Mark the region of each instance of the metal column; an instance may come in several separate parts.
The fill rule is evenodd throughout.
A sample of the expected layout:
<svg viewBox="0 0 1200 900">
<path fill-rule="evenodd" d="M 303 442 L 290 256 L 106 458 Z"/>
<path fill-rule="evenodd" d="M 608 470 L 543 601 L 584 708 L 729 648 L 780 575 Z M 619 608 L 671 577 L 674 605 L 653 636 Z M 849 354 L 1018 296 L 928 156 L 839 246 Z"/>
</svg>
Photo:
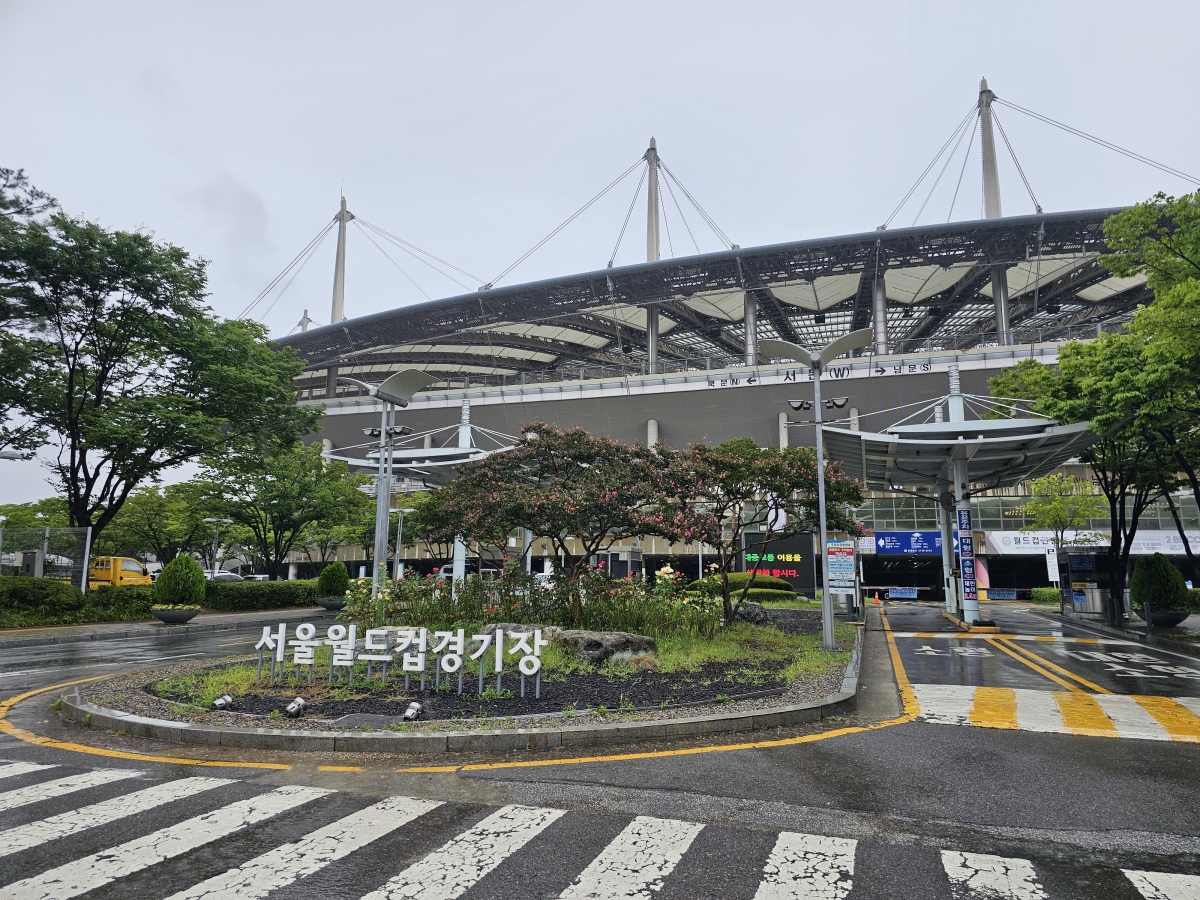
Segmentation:
<svg viewBox="0 0 1200 900">
<path fill-rule="evenodd" d="M 959 564 L 961 605 L 963 621 L 972 625 L 980 620 L 975 574 L 972 515 L 970 501 L 970 485 L 965 447 L 959 446 L 950 462 L 950 471 L 955 508 L 956 521 L 959 537 Z M 958 364 L 952 364 L 949 368 L 950 394 L 948 400 L 949 422 L 965 422 L 965 408 Z"/>
<path fill-rule="evenodd" d="M 883 272 L 877 272 L 873 284 L 872 311 L 872 325 L 874 336 L 874 352 L 878 355 L 885 355 L 889 353 L 888 340 L 886 282 Z"/>
<path fill-rule="evenodd" d="M 993 219 L 1002 217 L 1002 209 L 991 105 L 996 95 L 988 89 L 985 77 L 981 81 L 978 104 L 980 117 L 981 151 L 985 218 Z M 1005 269 L 1002 265 L 992 268 L 992 284 L 998 342 L 1001 345 L 1010 345 L 1012 341 L 1010 323 L 1008 289 Z"/>
<path fill-rule="evenodd" d="M 355 217 L 347 211 L 345 199 L 343 195 L 340 205 L 340 209 L 336 217 L 338 221 L 338 236 L 330 325 L 340 323 L 344 318 L 345 258 L 347 224 Z"/>
<path fill-rule="evenodd" d="M 646 254 L 647 262 L 654 262 L 660 260 L 659 189 L 659 162 L 655 139 L 651 137 L 649 147 L 644 156 L 648 166 L 648 176 Z M 651 304 L 646 307 L 647 317 L 646 335 L 648 352 L 647 367 L 647 374 L 657 374 L 658 368 L 659 318 L 657 305 Z"/>
<path fill-rule="evenodd" d="M 465 579 L 466 546 L 461 537 L 456 535 L 453 550 L 452 575 L 455 588 Z M 458 447 L 463 448 L 471 447 L 470 400 L 464 399 L 461 406 L 461 415 L 458 433 Z"/>
<path fill-rule="evenodd" d="M 747 366 L 756 366 L 758 362 L 757 319 L 757 300 L 751 292 L 747 291 L 744 295 L 744 329 L 745 351 L 745 362 Z"/>
</svg>

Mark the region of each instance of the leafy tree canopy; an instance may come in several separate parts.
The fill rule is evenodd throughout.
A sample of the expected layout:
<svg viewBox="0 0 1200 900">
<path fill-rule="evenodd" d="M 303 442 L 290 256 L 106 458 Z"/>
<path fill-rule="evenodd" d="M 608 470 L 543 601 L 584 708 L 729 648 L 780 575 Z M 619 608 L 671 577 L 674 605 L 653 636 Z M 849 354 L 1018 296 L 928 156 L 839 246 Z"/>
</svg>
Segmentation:
<svg viewBox="0 0 1200 900">
<path fill-rule="evenodd" d="M 1111 252 L 1100 256 L 1099 263 L 1121 278 L 1145 272 L 1149 287 L 1157 293 L 1182 282 L 1200 277 L 1200 193 L 1175 198 L 1159 192 L 1153 198 L 1128 208 L 1106 220 L 1104 224 L 1105 240 Z"/>
</svg>

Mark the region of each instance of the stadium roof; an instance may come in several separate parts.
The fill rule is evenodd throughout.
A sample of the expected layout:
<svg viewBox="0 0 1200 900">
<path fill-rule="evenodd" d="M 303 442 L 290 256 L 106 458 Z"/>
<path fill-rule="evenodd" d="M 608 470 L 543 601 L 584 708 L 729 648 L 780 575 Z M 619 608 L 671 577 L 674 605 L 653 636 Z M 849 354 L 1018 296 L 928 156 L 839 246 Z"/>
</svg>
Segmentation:
<svg viewBox="0 0 1200 900">
<path fill-rule="evenodd" d="M 283 338 L 278 343 L 298 349 L 308 365 L 301 387 L 323 385 L 328 365 L 373 382 L 402 367 L 424 368 L 450 382 L 481 384 L 544 371 L 602 374 L 638 370 L 646 358 L 646 305 L 660 304 L 660 369 L 737 364 L 744 357 L 743 294 L 751 291 L 758 300 L 758 336 L 821 346 L 845 332 L 871 324 L 872 285 L 882 274 L 888 299 L 888 331 L 892 351 L 964 349 L 996 342 L 991 267 L 1006 266 L 1015 343 L 1055 339 L 1074 326 L 1124 322 L 1149 297 L 1144 278 L 1117 279 L 1096 262 L 1104 249 L 1102 224 L 1117 208 L 982 220 L 872 232 L 682 257 L 485 290 L 352 319 Z"/>
</svg>

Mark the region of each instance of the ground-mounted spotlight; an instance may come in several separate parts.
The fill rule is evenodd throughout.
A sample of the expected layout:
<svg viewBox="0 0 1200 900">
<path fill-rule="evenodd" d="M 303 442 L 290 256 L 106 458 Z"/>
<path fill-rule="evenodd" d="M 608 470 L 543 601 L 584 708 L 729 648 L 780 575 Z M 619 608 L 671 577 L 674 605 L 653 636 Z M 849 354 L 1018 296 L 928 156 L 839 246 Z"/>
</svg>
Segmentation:
<svg viewBox="0 0 1200 900">
<path fill-rule="evenodd" d="M 227 694 L 215 699 L 212 705 L 215 710 L 227 710 L 231 708 L 234 702 L 232 696 Z"/>
<path fill-rule="evenodd" d="M 299 718 L 307 706 L 307 702 L 302 697 L 296 697 L 285 709 L 285 714 L 290 718 Z"/>
<path fill-rule="evenodd" d="M 414 721 L 420 718 L 423 710 L 422 704 L 416 701 L 412 701 L 403 715 L 403 719 L 406 721 Z"/>
</svg>

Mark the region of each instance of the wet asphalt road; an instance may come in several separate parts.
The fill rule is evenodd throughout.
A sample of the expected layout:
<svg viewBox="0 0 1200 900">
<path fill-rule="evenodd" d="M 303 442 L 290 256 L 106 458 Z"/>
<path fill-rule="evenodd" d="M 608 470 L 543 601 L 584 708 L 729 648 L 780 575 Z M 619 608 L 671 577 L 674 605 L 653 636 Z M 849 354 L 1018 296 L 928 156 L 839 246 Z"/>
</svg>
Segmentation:
<svg viewBox="0 0 1200 900">
<path fill-rule="evenodd" d="M 165 897 L 211 879 L 204 896 L 339 897 L 390 896 L 547 897 L 603 895 L 603 890 L 653 891 L 655 897 L 1156 897 L 1123 870 L 1200 874 L 1200 743 L 940 724 L 919 720 L 776 748 L 441 773 L 397 772 L 398 768 L 435 761 L 248 753 L 242 759 L 292 767 L 261 770 L 112 757 L 41 746 L 0 733 L 0 764 L 29 763 L 56 767 L 0 775 L 0 885 L 0 897 Z M 1014 658 L 988 638 L 921 637 L 950 631 L 937 610 L 912 604 L 888 610 L 896 646 L 907 678 L 917 685 L 1011 688 L 1020 697 L 1069 693 L 1029 665 L 1077 686 L 1073 677 L 1035 662 L 1039 658 L 1113 693 L 1195 697 L 1197 681 L 1156 670 L 1112 656 L 1129 648 L 1097 643 L 1026 642 L 1039 657 Z M 258 637 L 255 630 L 15 649 L 0 656 L 0 698 L 82 678 L 146 668 L 167 658 L 196 659 L 246 651 Z M 46 693 L 15 706 L 8 720 L 29 733 L 142 754 L 218 760 L 216 754 L 68 728 L 57 722 Z M 886 634 L 876 629 L 867 634 L 864 706 L 855 724 L 895 718 L 901 710 Z M 1006 634 L 1095 638 L 1016 610 L 994 612 Z M 144 791 L 191 790 L 189 777 L 225 780 L 184 798 L 151 806 Z M 374 826 L 371 807 L 394 796 L 419 806 L 408 819 L 391 807 Z M 103 784 L 87 781 L 116 769 L 139 773 Z M 303 798 L 276 796 L 297 786 L 330 792 Z M 53 784 L 73 777 L 83 784 L 56 796 Z M 305 839 L 325 828 L 345 855 L 329 851 L 330 838 Z M 1147 651 L 1178 670 L 1194 664 Z M 300 848 L 290 862 L 280 848 L 297 840 Z M 315 870 L 297 881 L 299 859 Z M 955 648 L 985 648 L 989 655 L 956 653 Z M 621 746 L 604 753 L 665 749 Z M 13 795 L 33 800 L 6 809 Z M 1100 653 L 1107 661 L 1070 653 Z M 535 812 L 505 811 L 512 804 Z"/>
</svg>

